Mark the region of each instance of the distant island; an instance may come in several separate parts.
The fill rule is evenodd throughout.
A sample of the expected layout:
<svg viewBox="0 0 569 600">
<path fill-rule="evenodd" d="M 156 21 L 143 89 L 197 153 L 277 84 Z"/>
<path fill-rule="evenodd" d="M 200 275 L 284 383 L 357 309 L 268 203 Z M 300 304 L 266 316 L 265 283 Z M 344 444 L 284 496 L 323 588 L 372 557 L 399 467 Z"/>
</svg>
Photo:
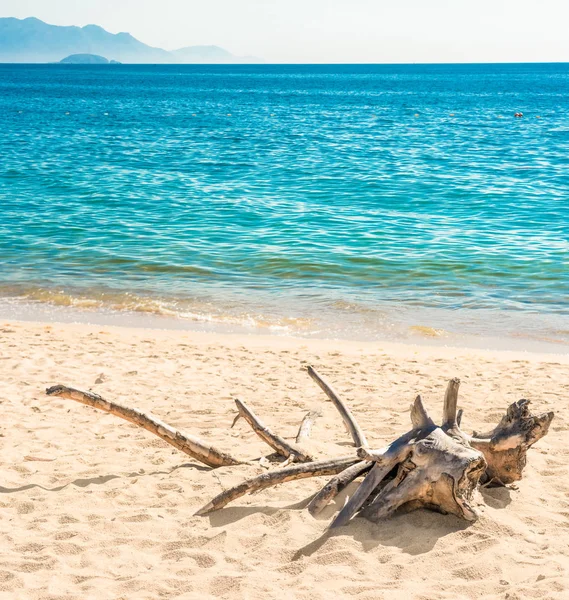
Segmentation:
<svg viewBox="0 0 569 600">
<path fill-rule="evenodd" d="M 79 64 L 98 65 L 117 64 L 121 64 L 120 62 L 113 60 L 109 60 L 105 57 L 93 54 L 73 54 L 61 60 L 59 64 Z"/>
<path fill-rule="evenodd" d="M 189 46 L 172 52 L 149 46 L 141 42 L 128 33 L 113 34 L 96 25 L 88 25 L 83 27 L 50 25 L 34 17 L 24 19 L 8 18 L 0 18 L 0 63 L 44 63 L 63 62 L 67 64 L 107 64 L 99 62 L 75 63 L 75 56 L 93 56 L 100 59 L 106 56 L 113 56 L 115 62 L 141 64 L 220 64 L 261 63 L 264 61 L 254 57 L 239 57 L 218 46 Z"/>
</svg>

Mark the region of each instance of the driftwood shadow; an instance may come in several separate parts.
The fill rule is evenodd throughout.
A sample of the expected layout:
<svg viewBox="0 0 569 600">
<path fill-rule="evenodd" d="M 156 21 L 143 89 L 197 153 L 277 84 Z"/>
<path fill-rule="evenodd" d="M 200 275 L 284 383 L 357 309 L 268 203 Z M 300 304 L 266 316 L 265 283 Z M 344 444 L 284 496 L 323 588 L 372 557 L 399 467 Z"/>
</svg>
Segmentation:
<svg viewBox="0 0 569 600">
<path fill-rule="evenodd" d="M 284 509 L 269 506 L 259 507 L 247 506 L 249 507 L 233 507 L 213 513 L 209 514 L 209 522 L 212 527 L 223 527 L 237 522 L 247 517 L 258 514 L 262 514 L 267 516 L 271 516 Z"/>
<path fill-rule="evenodd" d="M 236 506 L 213 512 L 207 515 L 211 526 L 216 527 L 226 526 L 241 520 L 252 515 L 259 514 L 270 516 L 282 511 L 288 511 L 295 510 L 299 511 L 304 510 L 310 501 L 311 496 L 296 503 L 280 507 L 270 506 Z"/>
<path fill-rule="evenodd" d="M 468 528 L 470 524 L 452 515 L 442 515 L 424 509 L 420 509 L 412 513 L 396 515 L 385 521 L 375 524 L 361 517 L 357 517 L 350 521 L 348 525 L 331 530 L 327 530 L 322 536 L 297 551 L 293 557 L 293 561 L 310 556 L 316 552 L 331 538 L 343 536 L 349 536 L 361 543 L 364 552 L 369 552 L 380 546 L 387 547 L 397 547 L 403 552 L 412 556 L 424 554 L 432 550 L 439 540 L 458 531 L 462 531 Z"/>
<path fill-rule="evenodd" d="M 480 491 L 485 503 L 489 506 L 496 509 L 502 509 L 507 507 L 512 501 L 512 489 L 507 487 L 481 487 Z"/>
</svg>

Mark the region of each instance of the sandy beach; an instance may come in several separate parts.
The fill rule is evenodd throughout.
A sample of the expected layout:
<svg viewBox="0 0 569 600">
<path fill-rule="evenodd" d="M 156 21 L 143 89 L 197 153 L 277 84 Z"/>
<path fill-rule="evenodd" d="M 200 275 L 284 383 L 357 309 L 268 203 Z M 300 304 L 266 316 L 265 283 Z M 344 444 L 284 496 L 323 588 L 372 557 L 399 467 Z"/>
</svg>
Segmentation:
<svg viewBox="0 0 569 600">
<path fill-rule="evenodd" d="M 567 432 L 569 425 L 569 356 L 252 336 L 236 336 L 81 325 L 4 322 L 0 329 L 2 480 L 0 484 L 0 596 L 31 599 L 142 598 L 294 598 L 315 600 L 333 597 L 367 599 L 566 598 L 569 591 L 569 500 Z M 292 482 L 239 500 L 207 518 L 192 514 L 222 490 L 262 470 L 251 465 L 209 470 L 150 434 L 115 417 L 69 401 L 44 395 L 48 385 L 67 384 L 153 413 L 175 427 L 201 437 L 242 458 L 258 458 L 270 452 L 243 421 L 230 429 L 235 413 L 234 396 L 245 400 L 286 439 L 293 439 L 307 410 L 317 408 L 324 412 L 313 428 L 309 449 L 316 455 L 341 456 L 350 451 L 350 440 L 334 407 L 305 373 L 307 363 L 316 366 L 344 396 L 374 445 L 378 448 L 409 429 L 409 404 L 418 392 L 438 419 L 446 381 L 457 375 L 462 381 L 460 404 L 465 410 L 463 429 L 490 429 L 513 400 L 530 398 L 534 412 L 557 411 L 549 434 L 531 450 L 523 480 L 513 489 L 487 489 L 475 500 L 481 517 L 475 524 L 421 510 L 376 525 L 358 518 L 332 536 L 325 533 L 331 516 L 346 501 L 344 492 L 315 519 L 303 508 L 325 479 Z"/>
</svg>

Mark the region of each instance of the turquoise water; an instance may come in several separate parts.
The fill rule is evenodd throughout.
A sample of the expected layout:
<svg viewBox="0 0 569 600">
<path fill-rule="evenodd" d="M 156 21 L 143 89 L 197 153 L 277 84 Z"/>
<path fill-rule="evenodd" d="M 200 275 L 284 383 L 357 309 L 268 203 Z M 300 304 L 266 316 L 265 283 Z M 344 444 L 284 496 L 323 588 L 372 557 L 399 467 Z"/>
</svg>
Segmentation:
<svg viewBox="0 0 569 600">
<path fill-rule="evenodd" d="M 315 336 L 375 339 L 429 336 L 499 336 L 519 345 L 530 339 L 569 344 L 569 64 L 551 65 L 326 66 L 124 66 L 109 67 L 0 65 L 0 316 L 64 314 L 155 315 L 195 327 L 223 326 L 231 330 L 268 331 Z"/>
</svg>

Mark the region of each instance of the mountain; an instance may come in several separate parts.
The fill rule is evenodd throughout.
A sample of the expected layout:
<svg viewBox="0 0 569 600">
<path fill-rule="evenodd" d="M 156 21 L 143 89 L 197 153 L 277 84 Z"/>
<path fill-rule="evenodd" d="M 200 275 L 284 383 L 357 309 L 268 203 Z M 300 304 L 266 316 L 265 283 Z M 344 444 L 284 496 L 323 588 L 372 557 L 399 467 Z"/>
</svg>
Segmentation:
<svg viewBox="0 0 569 600">
<path fill-rule="evenodd" d="M 193 46 L 171 52 L 146 45 L 127 33 L 113 34 L 96 25 L 88 25 L 83 27 L 51 25 L 33 17 L 21 20 L 14 18 L 0 18 L 0 62 L 29 63 L 39 63 L 58 62 L 70 55 L 79 54 L 88 54 L 106 56 L 123 63 L 223 63 L 262 62 L 249 57 L 243 58 L 237 57 L 217 46 Z"/>
<path fill-rule="evenodd" d="M 98 64 L 105 65 L 110 64 L 110 61 L 104 57 L 92 54 L 74 54 L 67 57 L 60 61 L 60 64 Z"/>
<path fill-rule="evenodd" d="M 122 62 L 144 62 L 157 63 L 170 62 L 169 53 L 163 50 L 150 47 L 140 42 L 127 33 L 112 34 L 95 25 L 88 25 L 84 27 L 49 25 L 35 18 L 29 18 L 21 20 L 13 18 L 0 18 L 0 62 L 57 62 L 72 54 L 94 54 L 111 57 Z"/>
</svg>

